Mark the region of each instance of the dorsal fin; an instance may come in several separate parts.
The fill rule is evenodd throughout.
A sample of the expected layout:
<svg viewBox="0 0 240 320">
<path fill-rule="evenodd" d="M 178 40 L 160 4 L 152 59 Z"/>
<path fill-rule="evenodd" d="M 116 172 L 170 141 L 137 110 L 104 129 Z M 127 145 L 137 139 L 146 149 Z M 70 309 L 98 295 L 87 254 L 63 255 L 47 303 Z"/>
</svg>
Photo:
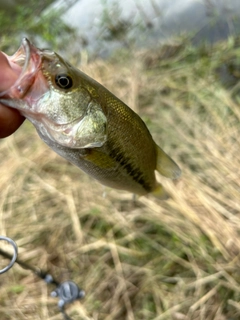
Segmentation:
<svg viewBox="0 0 240 320">
<path fill-rule="evenodd" d="M 171 179 L 175 179 L 179 178 L 181 174 L 181 170 L 177 164 L 157 145 L 156 144 L 157 152 L 157 163 L 156 170 L 162 175 L 166 177 Z"/>
</svg>

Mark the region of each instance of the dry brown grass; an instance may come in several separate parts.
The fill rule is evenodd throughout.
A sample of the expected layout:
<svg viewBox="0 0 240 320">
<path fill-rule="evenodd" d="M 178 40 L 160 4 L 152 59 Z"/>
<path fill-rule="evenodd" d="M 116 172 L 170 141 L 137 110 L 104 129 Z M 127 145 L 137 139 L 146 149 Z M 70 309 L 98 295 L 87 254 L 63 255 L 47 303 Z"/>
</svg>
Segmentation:
<svg viewBox="0 0 240 320">
<path fill-rule="evenodd" d="M 205 52 L 181 47 L 173 51 L 171 58 L 162 59 L 162 53 L 134 53 L 131 57 L 121 55 L 109 62 L 98 61 L 82 66 L 83 70 L 97 79 L 128 104 L 143 117 L 157 142 L 178 162 L 183 171 L 182 179 L 175 184 L 166 179 L 162 179 L 172 198 L 162 203 L 151 196 L 140 198 L 134 202 L 131 194 L 105 189 L 96 182 L 49 150 L 40 140 L 31 125 L 27 123 L 11 137 L 1 141 L 0 148 L 1 173 L 0 180 L 0 235 L 6 235 L 14 239 L 19 247 L 19 258 L 33 266 L 48 270 L 59 281 L 70 279 L 79 284 L 86 292 L 85 299 L 69 305 L 66 311 L 72 319 L 95 319 L 162 320 L 166 319 L 181 320 L 226 320 L 240 318 L 240 277 L 239 273 L 240 233 L 240 108 L 230 89 L 224 89 L 214 75 L 214 70 L 222 63 L 220 58 L 239 54 L 238 50 L 229 43 Z M 57 308 L 57 300 L 48 296 L 53 288 L 47 285 L 32 273 L 15 264 L 11 270 L 0 277 L 0 319 L 63 319 Z"/>
</svg>

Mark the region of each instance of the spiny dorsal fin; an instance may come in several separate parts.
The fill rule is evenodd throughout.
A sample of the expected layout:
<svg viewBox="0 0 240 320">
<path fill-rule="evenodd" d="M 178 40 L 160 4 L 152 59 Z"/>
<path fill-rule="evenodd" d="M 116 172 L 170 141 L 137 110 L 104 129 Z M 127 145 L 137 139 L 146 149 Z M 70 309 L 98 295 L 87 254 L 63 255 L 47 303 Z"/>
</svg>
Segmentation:
<svg viewBox="0 0 240 320">
<path fill-rule="evenodd" d="M 162 175 L 166 177 L 171 179 L 175 179 L 179 178 L 181 174 L 181 170 L 175 162 L 158 146 L 156 144 L 157 152 L 157 165 L 156 170 Z"/>
</svg>

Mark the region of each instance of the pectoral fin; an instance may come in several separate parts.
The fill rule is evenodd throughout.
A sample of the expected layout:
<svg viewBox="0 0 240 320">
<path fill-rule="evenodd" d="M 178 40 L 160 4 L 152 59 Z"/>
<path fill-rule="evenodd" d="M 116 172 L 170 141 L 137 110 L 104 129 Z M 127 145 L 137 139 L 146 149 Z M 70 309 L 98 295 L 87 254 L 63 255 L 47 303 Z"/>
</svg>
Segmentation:
<svg viewBox="0 0 240 320">
<path fill-rule="evenodd" d="M 157 165 L 156 170 L 161 174 L 166 177 L 171 179 L 175 179 L 179 178 L 181 174 L 181 170 L 175 162 L 158 146 L 156 144 L 157 150 Z"/>
<path fill-rule="evenodd" d="M 88 152 L 82 157 L 86 160 L 90 162 L 91 162 L 97 166 L 102 169 L 112 168 L 115 167 L 116 164 L 114 159 L 113 159 L 108 155 L 94 148 L 92 149 L 88 149 Z"/>
</svg>

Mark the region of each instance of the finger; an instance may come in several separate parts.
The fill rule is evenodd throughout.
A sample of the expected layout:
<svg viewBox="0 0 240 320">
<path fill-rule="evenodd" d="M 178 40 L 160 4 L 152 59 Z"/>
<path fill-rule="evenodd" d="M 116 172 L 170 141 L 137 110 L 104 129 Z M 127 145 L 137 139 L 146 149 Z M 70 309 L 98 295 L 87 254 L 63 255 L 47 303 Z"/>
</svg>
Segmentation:
<svg viewBox="0 0 240 320">
<path fill-rule="evenodd" d="M 18 128 L 23 122 L 25 118 L 24 117 L 20 115 L 18 111 L 7 107 L 0 104 L 0 138 L 4 138 L 10 135 L 18 129 Z"/>
<path fill-rule="evenodd" d="M 18 77 L 18 73 L 20 72 L 17 72 L 11 67 L 7 58 L 6 55 L 1 52 L 0 53 L 0 70 L 1 68 L 0 77 L 0 92 L 3 91 L 7 90 L 9 88 L 14 84 Z"/>
</svg>

